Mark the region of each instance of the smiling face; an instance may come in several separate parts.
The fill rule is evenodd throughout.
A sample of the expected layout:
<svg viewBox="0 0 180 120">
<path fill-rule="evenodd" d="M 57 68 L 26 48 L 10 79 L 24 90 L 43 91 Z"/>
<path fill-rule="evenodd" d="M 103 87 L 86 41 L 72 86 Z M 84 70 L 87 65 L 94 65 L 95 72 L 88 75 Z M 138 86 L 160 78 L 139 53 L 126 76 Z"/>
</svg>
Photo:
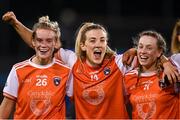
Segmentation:
<svg viewBox="0 0 180 120">
<path fill-rule="evenodd" d="M 39 63 L 46 64 L 50 63 L 52 59 L 53 54 L 56 43 L 57 42 L 54 31 L 53 31 L 49 29 L 37 29 L 36 31 L 36 35 L 34 39 L 32 41 L 32 45 L 33 45 L 36 52 L 36 57 Z"/>
<path fill-rule="evenodd" d="M 105 32 L 101 29 L 94 29 L 87 31 L 85 34 L 86 38 L 85 43 L 81 43 L 81 47 L 82 51 L 85 51 L 86 55 L 86 63 L 91 66 L 95 67 L 100 65 L 102 62 L 104 58 L 106 52 L 107 44 L 107 36 L 106 32 Z"/>
<path fill-rule="evenodd" d="M 162 50 L 159 50 L 157 44 L 157 39 L 153 37 L 145 35 L 143 36 L 141 36 L 141 38 L 139 40 L 137 51 L 137 55 L 140 65 L 142 65 L 143 70 L 155 70 L 156 68 L 156 63 L 158 56 L 159 58 L 162 52 Z"/>
</svg>

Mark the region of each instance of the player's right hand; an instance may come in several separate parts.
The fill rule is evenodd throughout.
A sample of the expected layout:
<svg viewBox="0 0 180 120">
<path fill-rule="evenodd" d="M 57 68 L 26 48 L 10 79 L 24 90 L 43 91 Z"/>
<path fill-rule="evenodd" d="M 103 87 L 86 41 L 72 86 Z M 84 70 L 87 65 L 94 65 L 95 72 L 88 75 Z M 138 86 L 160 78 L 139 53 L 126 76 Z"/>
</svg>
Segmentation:
<svg viewBox="0 0 180 120">
<path fill-rule="evenodd" d="M 9 11 L 7 12 L 2 16 L 2 20 L 12 25 L 16 23 L 17 21 L 16 17 L 14 13 L 15 12 Z"/>
</svg>

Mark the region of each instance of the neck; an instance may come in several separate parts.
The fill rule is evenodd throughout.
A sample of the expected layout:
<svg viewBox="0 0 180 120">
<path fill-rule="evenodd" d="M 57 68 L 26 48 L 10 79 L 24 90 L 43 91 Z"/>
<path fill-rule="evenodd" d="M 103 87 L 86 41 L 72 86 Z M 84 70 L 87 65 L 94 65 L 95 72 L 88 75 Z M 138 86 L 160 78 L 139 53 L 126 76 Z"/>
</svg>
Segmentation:
<svg viewBox="0 0 180 120">
<path fill-rule="evenodd" d="M 88 66 L 92 68 L 96 69 L 102 66 L 100 65 L 102 64 L 96 64 L 92 62 L 91 62 L 86 59 L 86 61 L 85 61 Z"/>
<path fill-rule="evenodd" d="M 157 65 L 154 63 L 153 65 L 145 66 L 140 67 L 142 68 L 142 72 L 145 73 L 150 72 L 157 71 Z"/>
<path fill-rule="evenodd" d="M 46 65 L 52 62 L 52 58 L 50 59 L 43 59 L 36 56 L 33 58 L 32 57 L 32 62 L 36 64 L 42 65 Z"/>
</svg>

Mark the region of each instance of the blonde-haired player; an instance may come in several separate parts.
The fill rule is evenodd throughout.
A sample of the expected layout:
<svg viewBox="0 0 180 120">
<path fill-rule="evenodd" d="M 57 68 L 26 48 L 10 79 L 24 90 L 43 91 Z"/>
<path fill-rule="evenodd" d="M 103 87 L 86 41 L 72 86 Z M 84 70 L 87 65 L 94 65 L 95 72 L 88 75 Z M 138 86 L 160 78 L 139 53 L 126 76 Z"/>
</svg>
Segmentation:
<svg viewBox="0 0 180 120">
<path fill-rule="evenodd" d="M 39 22 L 35 24 L 33 28 L 32 41 L 32 46 L 34 47 L 36 54 L 29 59 L 19 63 L 15 64 L 12 68 L 3 91 L 4 97 L 0 107 L 0 118 L 8 118 L 10 114 L 15 106 L 14 119 L 65 119 L 65 113 L 66 109 L 65 102 L 65 95 L 71 96 L 72 85 L 71 72 L 70 68 L 62 64 L 62 62 L 54 58 L 54 54 L 55 48 L 58 43 L 60 34 L 60 30 L 57 22 L 50 21 L 48 16 L 44 16 L 39 18 Z"/>
</svg>

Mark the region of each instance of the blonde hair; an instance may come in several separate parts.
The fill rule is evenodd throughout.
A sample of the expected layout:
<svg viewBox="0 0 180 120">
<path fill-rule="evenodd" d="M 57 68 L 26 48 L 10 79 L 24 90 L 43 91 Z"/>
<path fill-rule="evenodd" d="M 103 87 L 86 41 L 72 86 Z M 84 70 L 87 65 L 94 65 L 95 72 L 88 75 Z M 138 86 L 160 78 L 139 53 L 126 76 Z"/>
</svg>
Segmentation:
<svg viewBox="0 0 180 120">
<path fill-rule="evenodd" d="M 94 29 L 98 29 L 102 30 L 106 33 L 107 37 L 108 40 L 108 34 L 106 30 L 102 25 L 93 23 L 91 22 L 86 22 L 82 24 L 78 30 L 76 38 L 75 48 L 75 52 L 79 59 L 80 58 L 85 58 L 86 56 L 86 52 L 81 50 L 80 44 L 82 44 L 80 43 L 84 44 L 86 40 L 86 35 L 85 35 L 87 31 L 94 30 Z M 106 55 L 110 57 L 111 57 L 111 56 L 116 54 L 115 50 L 114 52 L 107 44 Z"/>
<path fill-rule="evenodd" d="M 171 43 L 171 53 L 175 54 L 176 53 L 180 53 L 180 42 L 178 40 L 178 33 L 180 36 L 180 19 L 178 19 L 173 29 L 172 37 L 171 40 L 172 38 Z"/>
<path fill-rule="evenodd" d="M 60 34 L 60 29 L 58 23 L 55 21 L 50 21 L 49 16 L 42 16 L 41 18 L 40 16 L 38 23 L 36 23 L 33 27 L 33 31 L 32 38 L 34 39 L 36 35 L 36 30 L 40 28 L 41 29 L 49 29 L 55 32 L 56 36 L 56 39 L 59 40 L 60 40 L 61 32 Z"/>
</svg>

